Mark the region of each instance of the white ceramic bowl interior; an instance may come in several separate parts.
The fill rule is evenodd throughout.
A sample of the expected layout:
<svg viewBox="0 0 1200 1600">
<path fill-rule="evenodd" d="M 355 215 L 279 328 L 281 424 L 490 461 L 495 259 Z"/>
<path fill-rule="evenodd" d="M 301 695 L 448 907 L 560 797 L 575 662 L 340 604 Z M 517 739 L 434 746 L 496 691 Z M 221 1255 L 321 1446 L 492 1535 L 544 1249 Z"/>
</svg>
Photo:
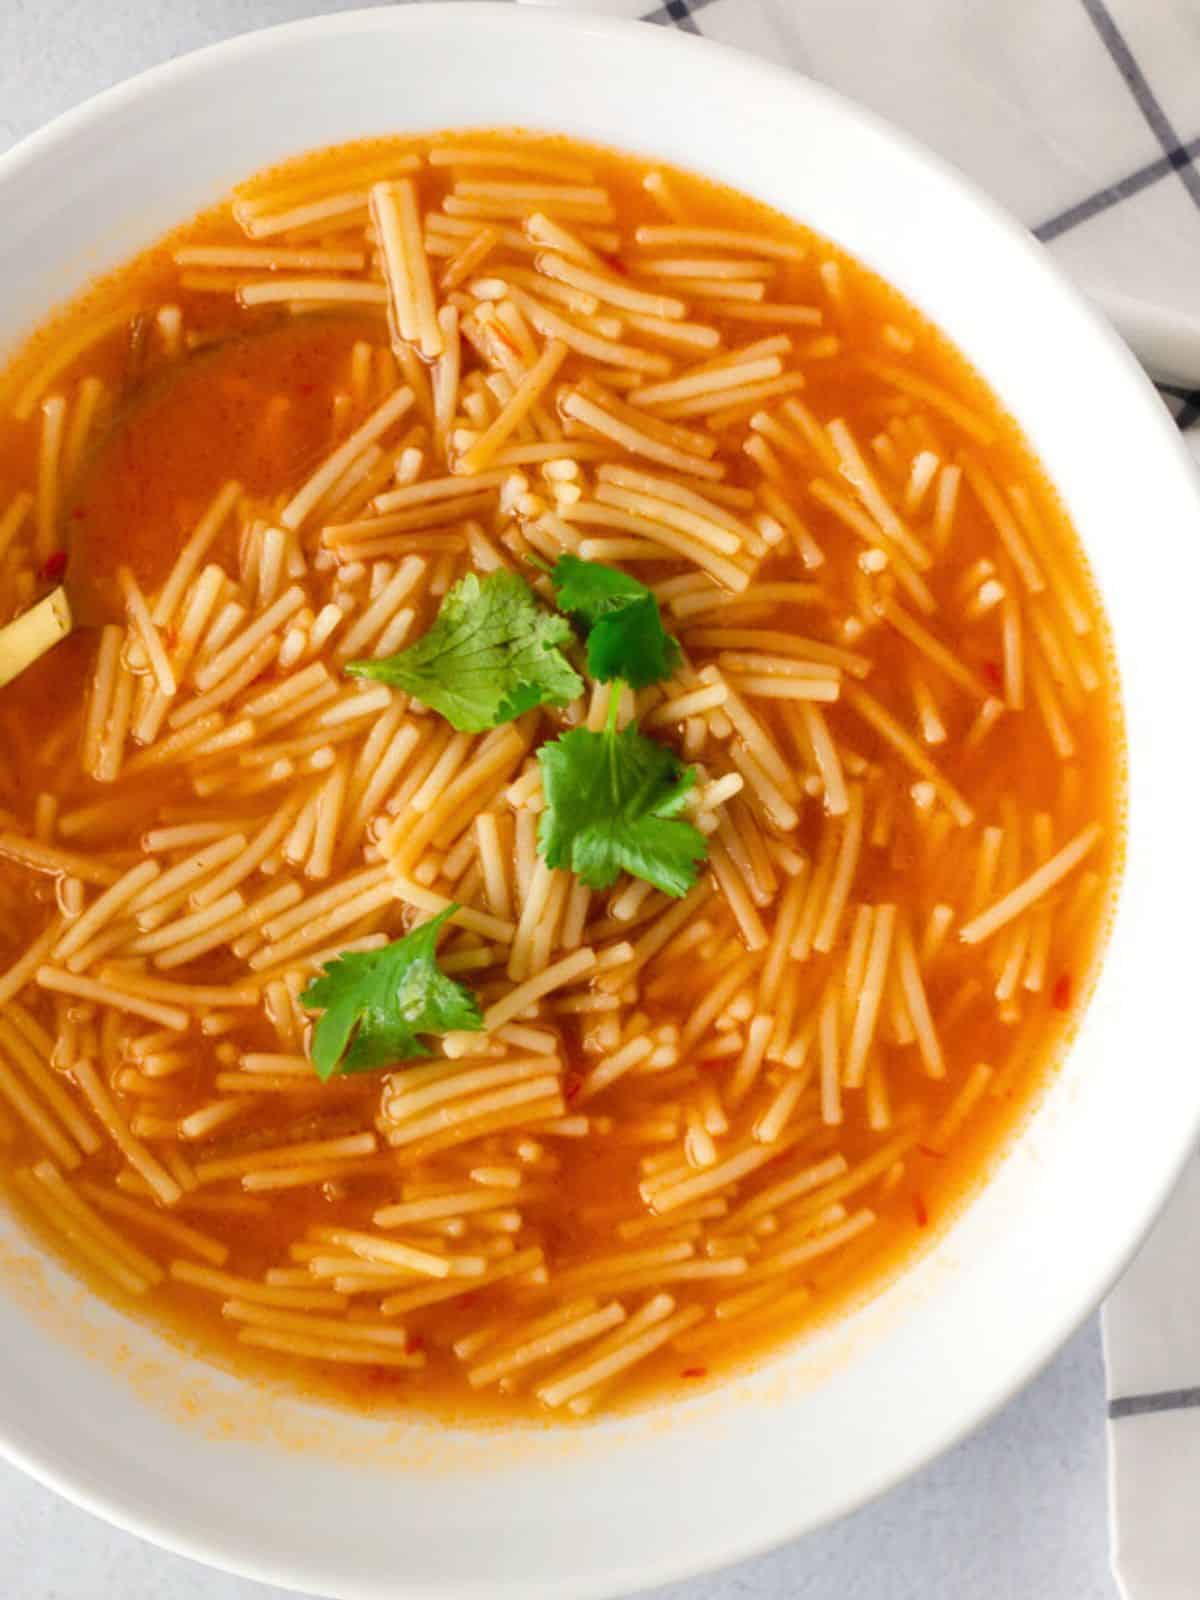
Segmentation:
<svg viewBox="0 0 1200 1600">
<path fill-rule="evenodd" d="M 923 1262 L 863 1311 L 717 1394 L 572 1433 L 519 1428 L 489 1434 L 353 1419 L 247 1387 L 186 1358 L 93 1302 L 0 1218 L 0 1449 L 37 1476 L 94 1511 L 180 1551 L 251 1575 L 337 1597 L 593 1596 L 660 1582 L 749 1553 L 850 1508 L 924 1462 L 1013 1393 L 1092 1307 L 1150 1222 L 1191 1144 L 1200 1105 L 1200 1079 L 1170 1046 L 1193 1035 L 1194 907 L 1200 898 L 1194 822 L 1193 697 L 1180 643 L 1193 635 L 1200 573 L 1196 486 L 1164 411 L 1123 348 L 1067 286 L 1038 247 L 946 167 L 843 100 L 789 73 L 670 31 L 515 8 L 454 5 L 370 10 L 248 36 L 155 71 L 82 107 L 0 160 L 0 339 L 7 345 L 71 292 L 266 164 L 313 146 L 396 131 L 515 124 L 576 134 L 676 162 L 748 191 L 839 241 L 935 319 L 990 382 L 1033 442 L 1085 539 L 1115 628 L 1128 722 L 1131 800 L 1125 889 L 1103 977 L 1068 1063 L 989 1185 Z"/>
</svg>

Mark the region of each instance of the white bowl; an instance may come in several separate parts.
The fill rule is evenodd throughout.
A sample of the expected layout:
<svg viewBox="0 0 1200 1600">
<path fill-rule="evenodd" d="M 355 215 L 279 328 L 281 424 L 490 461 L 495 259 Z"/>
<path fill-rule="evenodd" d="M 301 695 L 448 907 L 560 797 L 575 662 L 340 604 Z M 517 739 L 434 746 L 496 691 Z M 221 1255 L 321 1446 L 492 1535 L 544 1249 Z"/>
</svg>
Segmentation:
<svg viewBox="0 0 1200 1600">
<path fill-rule="evenodd" d="M 519 1428 L 484 1433 L 353 1419 L 223 1377 L 96 1304 L 0 1221 L 0 1447 L 16 1463 L 89 1509 L 179 1551 L 262 1579 L 339 1597 L 596 1596 L 665 1581 L 755 1552 L 855 1506 L 927 1461 L 1014 1393 L 1094 1305 L 1150 1224 L 1191 1146 L 1200 1111 L 1200 1077 L 1170 1047 L 1193 1036 L 1195 906 L 1200 903 L 1200 859 L 1194 846 L 1193 690 L 1180 646 L 1195 633 L 1200 557 L 1193 472 L 1157 398 L 1115 336 L 1083 305 L 1035 243 L 948 168 L 863 112 L 800 77 L 671 31 L 505 7 L 452 5 L 369 10 L 250 35 L 151 72 L 65 116 L 0 160 L 0 339 L 10 341 L 96 271 L 120 261 L 263 165 L 307 148 L 387 132 L 508 123 L 562 131 L 677 162 L 746 190 L 836 239 L 926 311 L 971 359 L 1025 429 L 1086 541 L 1115 628 L 1128 722 L 1131 801 L 1125 886 L 1103 976 L 1068 1062 L 991 1181 L 926 1258 L 865 1309 L 717 1393 L 574 1432 Z"/>
</svg>

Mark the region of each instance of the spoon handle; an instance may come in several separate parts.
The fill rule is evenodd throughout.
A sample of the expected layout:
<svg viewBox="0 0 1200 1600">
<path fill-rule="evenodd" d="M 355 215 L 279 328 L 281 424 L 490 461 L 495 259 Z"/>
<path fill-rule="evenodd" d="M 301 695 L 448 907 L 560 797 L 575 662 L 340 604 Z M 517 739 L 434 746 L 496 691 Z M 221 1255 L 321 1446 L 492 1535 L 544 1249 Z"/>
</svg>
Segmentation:
<svg viewBox="0 0 1200 1600">
<path fill-rule="evenodd" d="M 11 681 L 72 631 L 73 620 L 70 606 L 64 589 L 60 586 L 26 612 L 0 628 L 0 687 Z"/>
</svg>

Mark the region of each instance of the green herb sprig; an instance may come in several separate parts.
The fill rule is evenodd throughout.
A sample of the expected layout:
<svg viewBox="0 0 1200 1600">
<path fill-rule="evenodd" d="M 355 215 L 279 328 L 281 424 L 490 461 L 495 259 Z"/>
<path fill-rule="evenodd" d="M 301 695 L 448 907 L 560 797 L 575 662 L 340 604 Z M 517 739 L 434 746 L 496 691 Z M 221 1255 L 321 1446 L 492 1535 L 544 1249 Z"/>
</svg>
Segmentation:
<svg viewBox="0 0 1200 1600">
<path fill-rule="evenodd" d="M 584 683 L 562 652 L 573 641 L 569 622 L 540 606 L 529 586 L 513 573 L 500 570 L 482 579 L 472 573 L 455 584 L 444 597 L 433 625 L 414 645 L 385 659 L 352 661 L 346 669 L 351 675 L 379 680 L 401 689 L 437 711 L 459 731 L 477 733 L 510 721 L 541 704 L 565 705 L 583 693 Z"/>
<path fill-rule="evenodd" d="M 679 816 L 695 783 L 695 769 L 683 765 L 668 747 L 644 735 L 633 724 L 619 731 L 616 726 L 623 684 L 640 689 L 671 675 L 682 659 L 678 643 L 664 628 L 656 596 L 646 586 L 619 570 L 566 554 L 552 568 L 551 579 L 559 605 L 585 629 L 589 675 L 611 685 L 607 725 L 603 731 L 573 730 L 543 745 L 537 753 L 545 802 L 538 833 L 538 850 L 550 867 L 567 866 L 592 888 L 607 888 L 625 871 L 676 897 L 688 893 L 708 852 L 704 835 Z"/>
<path fill-rule="evenodd" d="M 437 711 L 459 731 L 474 733 L 506 723 L 541 704 L 565 705 L 582 694 L 586 685 L 565 654 L 574 644 L 573 622 L 583 635 L 588 676 L 611 685 L 608 718 L 604 730 L 573 729 L 538 750 L 545 803 L 538 830 L 538 851 L 550 867 L 567 867 L 592 889 L 608 888 L 624 871 L 675 897 L 688 893 L 708 852 L 704 836 L 681 816 L 697 777 L 669 748 L 631 726 L 616 727 L 624 685 L 637 691 L 672 675 L 682 659 L 678 642 L 665 630 L 655 594 L 638 580 L 608 566 L 564 554 L 549 573 L 561 615 L 546 610 L 523 579 L 507 571 L 465 577 L 448 592 L 430 629 L 410 647 L 388 658 L 351 662 L 347 672 L 396 686 Z M 483 1029 L 481 1009 L 473 992 L 441 971 L 436 954 L 439 932 L 458 907 L 453 906 L 378 951 L 344 953 L 326 964 L 301 995 L 304 1007 L 320 1014 L 313 1033 L 312 1056 L 320 1078 L 373 1071 L 431 1054 L 426 1036 Z"/>
<path fill-rule="evenodd" d="M 300 997 L 304 1008 L 322 1012 L 313 1032 L 311 1055 L 320 1079 L 376 1070 L 432 1053 L 421 1036 L 456 1031 L 481 1031 L 484 1022 L 474 993 L 442 972 L 435 957 L 440 930 L 458 908 L 455 904 L 380 950 L 344 953 L 324 965 L 321 974 L 311 980 Z"/>
</svg>

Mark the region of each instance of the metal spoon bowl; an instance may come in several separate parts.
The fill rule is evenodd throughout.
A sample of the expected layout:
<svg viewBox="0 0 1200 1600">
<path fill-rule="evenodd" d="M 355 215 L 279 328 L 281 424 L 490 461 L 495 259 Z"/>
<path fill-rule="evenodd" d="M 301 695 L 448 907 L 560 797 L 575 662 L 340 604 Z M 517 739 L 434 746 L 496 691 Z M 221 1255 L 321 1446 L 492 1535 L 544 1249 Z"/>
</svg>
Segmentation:
<svg viewBox="0 0 1200 1600">
<path fill-rule="evenodd" d="M 87 455 L 62 505 L 59 546 L 67 559 L 55 587 L 28 610 L 0 628 L 0 688 L 75 630 L 124 621 L 124 601 L 116 577 L 119 563 L 128 563 L 148 587 L 162 580 L 188 536 L 187 506 L 204 504 L 232 477 L 265 496 L 285 487 L 328 445 L 327 396 L 336 385 L 338 366 L 352 337 L 381 342 L 381 325 L 360 317 L 334 313 L 249 326 L 200 346 L 165 369 L 133 378 L 110 422 Z M 279 392 L 291 407 L 277 451 L 264 448 L 263 373 L 280 374 Z"/>
</svg>

